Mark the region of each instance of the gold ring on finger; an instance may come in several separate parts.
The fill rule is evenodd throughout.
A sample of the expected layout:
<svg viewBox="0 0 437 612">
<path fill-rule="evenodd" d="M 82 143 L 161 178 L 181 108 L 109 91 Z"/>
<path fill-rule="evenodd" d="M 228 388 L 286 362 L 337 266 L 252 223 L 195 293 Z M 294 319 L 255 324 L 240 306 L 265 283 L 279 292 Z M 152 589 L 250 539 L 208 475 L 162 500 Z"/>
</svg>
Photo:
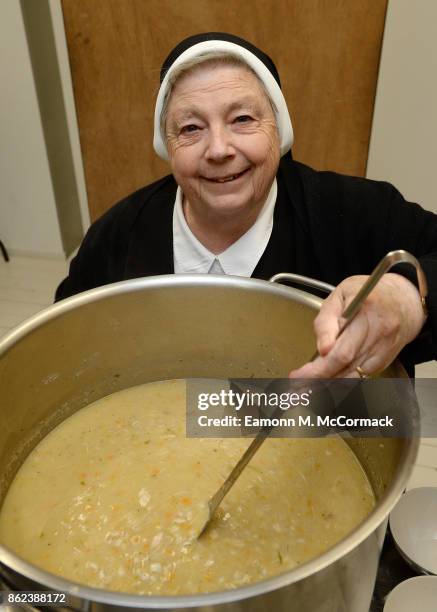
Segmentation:
<svg viewBox="0 0 437 612">
<path fill-rule="evenodd" d="M 357 372 L 359 376 L 362 380 L 370 378 L 369 377 L 369 375 L 365 372 L 361 366 L 357 366 L 356 368 L 356 372 Z"/>
</svg>

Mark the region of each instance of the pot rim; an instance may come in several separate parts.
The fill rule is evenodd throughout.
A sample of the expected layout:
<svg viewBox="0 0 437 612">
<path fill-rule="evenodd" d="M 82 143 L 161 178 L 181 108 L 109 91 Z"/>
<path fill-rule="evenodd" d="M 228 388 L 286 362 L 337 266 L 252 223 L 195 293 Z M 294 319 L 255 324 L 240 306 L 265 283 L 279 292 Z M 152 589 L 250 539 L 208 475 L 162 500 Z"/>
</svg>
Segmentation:
<svg viewBox="0 0 437 612">
<path fill-rule="evenodd" d="M 319 310 L 323 300 L 303 290 L 283 285 L 270 281 L 227 275 L 199 274 L 174 274 L 145 277 L 121 281 L 88 290 L 65 299 L 51 305 L 32 316 L 16 326 L 0 340 L 0 356 L 27 334 L 48 321 L 86 304 L 98 301 L 107 297 L 116 296 L 128 292 L 133 292 L 145 289 L 166 289 L 170 287 L 184 288 L 209 286 L 244 289 L 253 291 L 257 290 L 267 294 L 272 293 L 289 298 L 291 293 L 297 302 Z"/>
<path fill-rule="evenodd" d="M 112 591 L 91 587 L 62 578 L 24 560 L 0 543 L 0 563 L 28 579 L 72 596 L 101 603 L 135 608 L 162 609 L 206 606 L 233 602 L 258 596 L 291 585 L 323 570 L 354 550 L 381 525 L 401 496 L 412 470 L 419 444 L 419 437 L 413 437 L 403 457 L 404 465 L 373 510 L 362 523 L 334 546 L 321 555 L 295 568 L 256 583 L 230 590 L 192 595 L 164 596 L 138 595 Z M 323 300 L 305 291 L 262 280 L 231 276 L 203 274 L 179 274 L 147 277 L 122 281 L 86 291 L 52 305 L 23 322 L 6 335 L 0 342 L 0 358 L 21 339 L 40 326 L 76 308 L 105 298 L 145 289 L 201 287 L 206 286 L 255 290 L 288 298 L 292 295 L 294 300 L 318 311 Z M 403 368 L 397 363 L 398 368 Z"/>
</svg>

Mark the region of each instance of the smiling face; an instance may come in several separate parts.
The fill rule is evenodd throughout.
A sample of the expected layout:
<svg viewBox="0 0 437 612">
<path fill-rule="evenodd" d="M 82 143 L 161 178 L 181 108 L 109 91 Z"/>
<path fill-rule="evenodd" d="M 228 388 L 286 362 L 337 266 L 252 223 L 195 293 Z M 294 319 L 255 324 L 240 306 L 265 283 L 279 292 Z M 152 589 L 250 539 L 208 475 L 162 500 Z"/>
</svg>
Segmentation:
<svg viewBox="0 0 437 612">
<path fill-rule="evenodd" d="M 184 206 L 196 217 L 202 216 L 210 221 L 233 216 L 254 221 L 266 199 L 277 171 L 280 156 L 278 134 L 273 111 L 266 94 L 256 76 L 244 66 L 209 62 L 195 67 L 176 82 L 169 101 L 166 123 L 167 144 L 173 173 L 184 194 Z"/>
</svg>

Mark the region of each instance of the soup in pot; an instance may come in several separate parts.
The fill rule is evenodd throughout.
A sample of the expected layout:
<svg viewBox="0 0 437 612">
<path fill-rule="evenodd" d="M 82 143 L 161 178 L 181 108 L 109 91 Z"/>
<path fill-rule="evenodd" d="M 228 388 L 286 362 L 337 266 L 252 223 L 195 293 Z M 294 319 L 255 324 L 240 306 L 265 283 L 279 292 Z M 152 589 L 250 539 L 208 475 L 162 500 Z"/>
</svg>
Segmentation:
<svg viewBox="0 0 437 612">
<path fill-rule="evenodd" d="M 18 472 L 8 492 L 0 514 L 0 538 L 2 543 L 27 560 L 51 572 L 76 582 L 109 590 L 151 595 L 189 594 L 229 589 L 252 583 L 284 572 L 324 552 L 356 527 L 374 507 L 374 496 L 364 473 L 354 454 L 340 438 L 308 439 L 268 438 L 225 499 L 209 530 L 198 540 L 196 535 L 206 502 L 222 483 L 252 440 L 245 438 L 239 439 L 185 438 L 185 382 L 178 380 L 145 384 L 110 395 L 77 412 L 46 436 L 28 457 Z"/>
</svg>

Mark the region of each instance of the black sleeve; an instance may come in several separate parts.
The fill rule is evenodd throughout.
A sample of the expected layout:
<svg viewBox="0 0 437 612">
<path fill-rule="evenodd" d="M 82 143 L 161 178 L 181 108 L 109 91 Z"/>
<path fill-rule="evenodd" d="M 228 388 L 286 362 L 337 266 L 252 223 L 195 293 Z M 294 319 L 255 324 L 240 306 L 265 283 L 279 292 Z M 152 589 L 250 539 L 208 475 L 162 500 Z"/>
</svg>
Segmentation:
<svg viewBox="0 0 437 612">
<path fill-rule="evenodd" d="M 424 270 L 428 286 L 428 319 L 420 335 L 402 350 L 401 358 L 407 366 L 437 358 L 437 215 L 424 209 L 417 204 L 406 201 L 397 189 L 389 183 L 341 175 L 331 172 L 316 172 L 306 167 L 299 166 L 306 192 L 306 198 L 312 205 L 308 210 L 311 235 L 315 238 L 313 245 L 325 280 L 336 285 L 346 277 L 357 274 L 370 274 L 382 257 L 392 250 L 403 249 L 415 255 Z M 395 270 L 412 280 L 415 273 Z"/>
<path fill-rule="evenodd" d="M 388 250 L 395 248 L 403 248 L 416 256 L 424 271 L 428 287 L 428 295 L 427 300 L 428 318 L 426 324 L 417 338 L 402 350 L 401 359 L 406 362 L 417 363 L 437 359 L 437 215 L 420 207 L 416 204 L 405 201 L 400 193 L 390 185 L 391 196 L 390 201 L 390 213 L 388 227 Z M 400 266 L 396 266 L 392 271 L 402 274 L 417 286 L 416 274 L 413 267 L 403 264 Z M 404 247 L 397 246 L 405 243 Z"/>
<path fill-rule="evenodd" d="M 172 260 L 172 239 L 167 229 L 171 223 L 174 200 L 177 186 L 172 176 L 168 175 L 150 185 L 139 189 L 112 207 L 90 227 L 81 245 L 77 255 L 71 262 L 68 276 L 58 287 L 55 296 L 55 302 L 90 289 L 130 278 L 159 273 L 167 273 L 168 269 L 166 258 Z M 129 250 L 135 239 L 140 246 L 148 245 L 138 256 L 138 261 L 132 259 Z M 159 234 L 157 227 L 165 227 Z M 161 249 L 157 248 L 161 242 L 165 245 Z M 167 238 L 166 243 L 162 238 L 162 234 Z"/>
<path fill-rule="evenodd" d="M 129 225 L 124 218 L 126 214 L 126 202 L 122 201 L 109 210 L 90 227 L 82 243 L 76 256 L 71 262 L 68 276 L 61 283 L 58 287 L 55 294 L 55 301 L 61 300 L 81 292 L 110 283 L 122 280 L 128 242 Z"/>
<path fill-rule="evenodd" d="M 428 286 L 428 319 L 422 331 L 417 338 L 404 348 L 400 356 L 402 361 L 411 372 L 411 364 L 437 359 L 437 215 L 424 209 L 417 204 L 406 201 L 397 189 L 388 183 L 360 179 L 356 179 L 361 198 L 357 197 L 361 204 L 360 214 L 358 218 L 359 228 L 355 226 L 356 234 L 351 236 L 351 240 L 357 239 L 357 247 L 371 253 L 373 259 L 367 273 L 371 272 L 374 267 L 385 254 L 393 250 L 403 249 L 416 256 L 424 271 Z M 391 270 L 401 274 L 413 282 L 416 277 L 414 268 L 404 264 Z M 364 228 L 365 234 L 360 235 Z"/>
</svg>

